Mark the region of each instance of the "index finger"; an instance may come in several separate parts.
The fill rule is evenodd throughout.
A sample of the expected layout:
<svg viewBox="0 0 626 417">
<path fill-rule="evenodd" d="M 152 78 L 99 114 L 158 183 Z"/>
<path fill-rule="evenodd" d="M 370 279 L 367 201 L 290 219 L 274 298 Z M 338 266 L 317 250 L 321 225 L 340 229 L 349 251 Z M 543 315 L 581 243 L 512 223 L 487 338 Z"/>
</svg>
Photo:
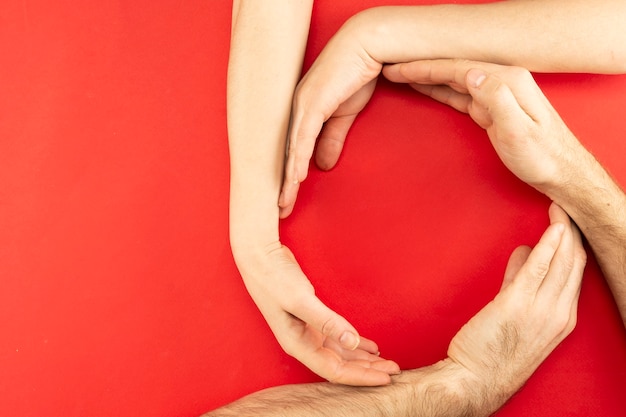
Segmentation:
<svg viewBox="0 0 626 417">
<path fill-rule="evenodd" d="M 559 222 L 566 225 L 565 232 L 553 259 L 551 265 L 550 271 L 545 278 L 539 291 L 543 291 L 548 299 L 552 300 L 557 299 L 564 295 L 567 300 L 572 300 L 578 292 L 581 282 L 586 260 L 586 254 L 583 247 L 580 233 L 576 225 L 571 220 L 566 212 L 554 203 L 550 207 L 550 217 L 551 223 Z"/>
<path fill-rule="evenodd" d="M 308 170 L 316 139 L 320 132 L 324 122 L 324 116 L 318 113 L 310 111 L 306 114 L 300 109 L 294 112 L 288 140 L 287 158 L 284 170 L 284 174 L 283 185 L 279 199 L 280 213 L 281 218 L 287 217 L 291 212 L 295 203 L 300 183 L 305 180 L 308 174 Z"/>
<path fill-rule="evenodd" d="M 534 299 L 544 279 L 550 270 L 551 263 L 559 247 L 565 231 L 565 224 L 558 222 L 550 225 L 546 230 L 535 247 L 531 251 L 525 263 L 518 272 L 514 282 L 519 282 L 526 291 Z"/>
<path fill-rule="evenodd" d="M 392 82 L 405 83 L 414 83 L 434 85 L 449 85 L 459 92 L 468 93 L 466 75 L 470 69 L 480 69 L 487 72 L 493 72 L 501 67 L 497 64 L 493 64 L 459 59 L 439 59 L 437 60 L 426 60 L 403 63 L 386 66 L 383 70 L 384 76 Z"/>
</svg>

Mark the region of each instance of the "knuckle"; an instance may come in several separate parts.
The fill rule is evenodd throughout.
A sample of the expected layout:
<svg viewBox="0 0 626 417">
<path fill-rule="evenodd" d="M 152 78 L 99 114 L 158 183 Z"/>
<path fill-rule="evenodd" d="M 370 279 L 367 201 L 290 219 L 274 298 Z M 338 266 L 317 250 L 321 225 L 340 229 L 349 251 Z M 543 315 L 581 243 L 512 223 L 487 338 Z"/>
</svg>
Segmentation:
<svg viewBox="0 0 626 417">
<path fill-rule="evenodd" d="M 565 327 L 565 333 L 569 335 L 575 328 L 577 324 L 577 316 L 576 314 L 572 314 L 570 317 L 570 318 Z"/>
<path fill-rule="evenodd" d="M 554 325 L 558 332 L 563 334 L 566 330 L 569 320 L 569 315 L 564 314 L 560 314 L 555 317 L 554 321 Z"/>
<path fill-rule="evenodd" d="M 555 334 L 564 337 L 568 335 L 573 329 L 576 323 L 576 316 L 571 314 L 572 313 L 568 310 L 569 311 L 556 314 L 552 319 L 552 325 L 554 329 Z"/>
<path fill-rule="evenodd" d="M 542 262 L 537 262 L 533 267 L 531 271 L 531 274 L 534 279 L 539 280 L 543 280 L 544 278 L 548 273 L 550 269 L 550 263 L 545 261 L 540 261 Z"/>
<path fill-rule="evenodd" d="M 277 329 L 272 329 L 275 336 L 282 350 L 290 356 L 298 359 L 298 356 L 301 354 L 297 340 L 299 336 L 298 330 L 292 326 L 289 326 L 281 331 L 277 331 Z"/>
<path fill-rule="evenodd" d="M 338 362 L 335 366 L 325 378 L 331 383 L 336 384 L 338 384 L 344 382 L 344 374 L 342 364 L 341 362 Z"/>
<path fill-rule="evenodd" d="M 517 66 L 512 66 L 508 68 L 509 76 L 513 79 L 517 81 L 524 82 L 532 81 L 533 79 L 532 75 L 529 70 L 525 68 Z"/>
<path fill-rule="evenodd" d="M 498 82 L 496 86 L 494 87 L 493 92 L 494 99 L 496 102 L 500 102 L 504 100 L 509 93 L 509 87 L 503 82 Z M 490 111 L 494 110 L 490 107 Z"/>
<path fill-rule="evenodd" d="M 334 317 L 328 317 L 323 323 L 321 329 L 322 334 L 328 336 L 334 334 L 339 326 L 338 320 Z"/>
<path fill-rule="evenodd" d="M 575 263 L 575 257 L 573 256 L 569 256 L 562 259 L 561 260 L 561 264 L 563 269 L 566 273 L 568 275 L 574 269 Z"/>
<path fill-rule="evenodd" d="M 472 61 L 469 60 L 464 58 L 454 58 L 453 61 L 454 64 L 460 66 L 468 66 L 472 64 Z"/>
<path fill-rule="evenodd" d="M 286 291 L 286 293 L 291 295 L 287 297 L 283 303 L 283 308 L 287 311 L 293 314 L 293 312 L 298 311 L 304 306 L 311 304 L 311 298 L 314 297 L 314 292 L 311 285 L 309 283 L 305 283 L 298 288 L 292 288 Z"/>
<path fill-rule="evenodd" d="M 307 304 L 308 299 L 307 295 L 301 294 L 303 295 L 296 295 L 292 297 L 285 301 L 284 305 L 284 309 L 292 315 L 296 315 L 296 312 L 303 306 Z"/>
</svg>

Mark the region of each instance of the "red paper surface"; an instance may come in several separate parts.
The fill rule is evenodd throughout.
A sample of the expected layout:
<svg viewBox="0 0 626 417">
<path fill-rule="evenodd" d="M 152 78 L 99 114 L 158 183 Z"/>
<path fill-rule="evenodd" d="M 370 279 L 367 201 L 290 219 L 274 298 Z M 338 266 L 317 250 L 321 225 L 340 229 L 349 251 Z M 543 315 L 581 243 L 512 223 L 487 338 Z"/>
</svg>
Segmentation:
<svg viewBox="0 0 626 417">
<path fill-rule="evenodd" d="M 283 353 L 245 290 L 231 257 L 228 241 L 228 161 L 224 96 L 230 25 L 230 1 L 14 1 L 0 3 L 0 416 L 195 416 L 258 389 L 278 384 L 319 380 L 303 366 Z M 314 169 L 303 185 L 294 215 L 282 223 L 281 234 L 326 303 L 348 318 L 365 335 L 377 341 L 383 354 L 407 368 L 430 364 L 444 357 L 448 342 L 459 328 L 497 293 L 509 253 L 520 244 L 534 244 L 547 225 L 548 200 L 510 174 L 498 160 L 485 135 L 468 117 L 402 88 L 382 82 L 369 105 L 355 124 L 337 169 L 325 174 Z M 578 327 L 501 412 L 502 416 L 622 416 L 626 371 L 626 335 L 614 303 L 593 258 L 587 268 L 580 302 Z M 622 185 L 626 184 L 626 118 L 626 76 L 539 75 L 538 82 L 575 133 L 609 169 Z M 364 8 L 390 1 L 318 1 L 315 7 L 306 66 L 346 18 Z"/>
</svg>

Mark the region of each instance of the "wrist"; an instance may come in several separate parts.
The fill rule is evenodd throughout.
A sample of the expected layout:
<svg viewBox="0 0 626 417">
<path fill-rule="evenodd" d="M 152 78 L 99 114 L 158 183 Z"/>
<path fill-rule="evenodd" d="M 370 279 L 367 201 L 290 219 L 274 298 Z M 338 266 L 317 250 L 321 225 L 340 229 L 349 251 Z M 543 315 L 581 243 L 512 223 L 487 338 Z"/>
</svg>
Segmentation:
<svg viewBox="0 0 626 417">
<path fill-rule="evenodd" d="M 494 381 L 487 380 L 483 376 L 479 377 L 463 366 L 449 358 L 427 367 L 405 372 L 394 378 L 394 384 L 402 384 L 410 387 L 410 391 L 406 393 L 409 402 L 413 407 L 407 415 L 452 416 L 489 416 L 499 408 L 511 395 Z"/>
<path fill-rule="evenodd" d="M 459 405 L 463 405 L 467 411 L 467 415 L 474 416 L 487 416 L 491 415 L 504 405 L 515 392 L 519 389 L 521 385 L 514 376 L 508 377 L 500 374 L 494 373 L 492 369 L 486 369 L 480 375 L 472 371 L 453 359 L 448 358 L 441 362 L 443 368 L 448 375 L 451 382 L 449 389 L 454 396 Z"/>
<path fill-rule="evenodd" d="M 268 253 L 282 246 L 277 236 L 257 233 L 253 232 L 247 233 L 240 232 L 234 234 L 231 230 L 230 244 L 234 259 L 240 271 L 243 267 L 256 265 L 267 257 Z"/>
<path fill-rule="evenodd" d="M 234 260 L 240 272 L 258 269 L 269 253 L 282 246 L 279 240 L 278 226 L 277 222 L 268 221 L 270 219 L 254 219 L 250 221 L 240 218 L 231 215 L 230 224 L 230 245 Z M 277 224 L 272 228 L 273 223 Z"/>
<path fill-rule="evenodd" d="M 607 225 L 614 224 L 621 225 L 620 221 L 607 222 L 607 219 L 625 219 L 626 196 L 622 190 L 592 154 L 587 151 L 581 146 L 582 150 L 578 155 L 577 164 L 571 166 L 570 175 L 565 179 L 549 187 L 545 192 L 548 197 L 565 210 L 584 232 L 588 229 L 594 229 Z"/>
<path fill-rule="evenodd" d="M 254 194 L 250 192 L 245 192 L 241 188 L 231 187 L 231 197 L 229 215 L 229 231 L 230 245 L 237 264 L 259 257 L 275 246 L 279 239 L 279 216 L 277 198 L 273 197 L 274 193 L 265 192 Z M 268 199 L 268 195 L 273 196 Z"/>
<path fill-rule="evenodd" d="M 365 48 L 370 56 L 381 64 L 390 63 L 398 63 L 426 59 L 461 57 L 470 58 L 465 56 L 474 49 L 472 45 L 464 43 L 464 37 L 459 35 L 456 30 L 451 31 L 445 28 L 453 26 L 457 29 L 463 20 L 458 14 L 460 9 L 469 6 L 447 5 L 429 5 L 427 6 L 381 6 L 367 9 L 355 15 L 356 23 L 361 29 L 361 34 Z"/>
<path fill-rule="evenodd" d="M 389 6 L 381 6 L 364 10 L 358 13 L 346 22 L 346 29 L 354 28 L 350 31 L 359 41 L 361 45 L 371 59 L 375 61 L 379 64 L 401 62 L 394 52 L 399 41 L 397 32 L 400 29 L 397 27 L 403 23 L 398 21 L 396 14 L 397 7 Z"/>
</svg>

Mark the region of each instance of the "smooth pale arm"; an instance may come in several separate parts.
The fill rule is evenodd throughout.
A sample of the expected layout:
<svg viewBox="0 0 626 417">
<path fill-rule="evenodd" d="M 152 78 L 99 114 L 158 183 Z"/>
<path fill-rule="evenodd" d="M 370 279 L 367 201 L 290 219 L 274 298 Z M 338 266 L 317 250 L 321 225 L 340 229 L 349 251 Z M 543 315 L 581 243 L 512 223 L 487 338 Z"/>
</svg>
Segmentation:
<svg viewBox="0 0 626 417">
<path fill-rule="evenodd" d="M 279 242 L 277 201 L 282 179 L 285 154 L 285 147 L 292 97 L 299 78 L 309 29 L 312 0 L 236 1 L 233 6 L 233 23 L 228 76 L 228 126 L 231 173 L 230 220 L 231 243 L 236 261 L 262 251 Z"/>
<path fill-rule="evenodd" d="M 405 62 L 419 59 L 460 58 L 525 67 L 532 71 L 543 72 L 573 72 L 618 73 L 626 72 L 626 32 L 622 28 L 626 13 L 626 2 L 619 0 L 512 0 L 475 5 L 437 5 L 422 7 L 383 7 L 371 9 L 355 17 L 355 25 L 362 25 L 361 19 L 375 22 L 365 45 L 369 54 L 380 62 Z"/>
</svg>

